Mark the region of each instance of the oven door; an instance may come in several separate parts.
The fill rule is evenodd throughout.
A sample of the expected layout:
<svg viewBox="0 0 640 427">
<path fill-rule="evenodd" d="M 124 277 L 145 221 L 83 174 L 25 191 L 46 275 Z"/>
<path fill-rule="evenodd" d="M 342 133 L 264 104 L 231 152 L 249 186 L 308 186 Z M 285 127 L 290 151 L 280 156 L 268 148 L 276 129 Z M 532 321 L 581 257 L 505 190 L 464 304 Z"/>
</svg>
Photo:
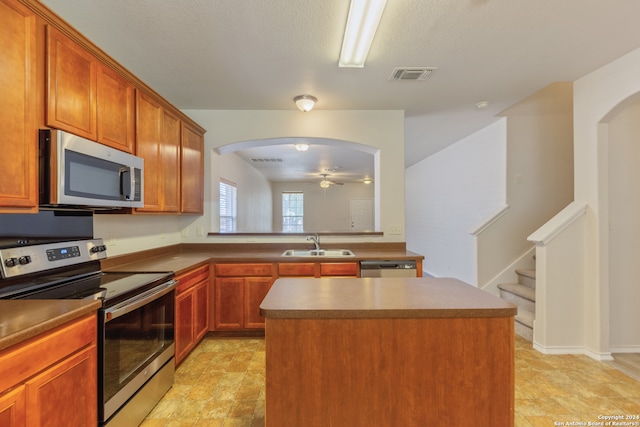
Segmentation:
<svg viewBox="0 0 640 427">
<path fill-rule="evenodd" d="M 101 404 L 99 408 L 100 421 L 105 422 L 114 414 L 159 370 L 168 363 L 173 363 L 174 349 L 174 314 L 176 281 L 171 280 L 114 306 L 102 309 L 100 326 L 102 338 L 99 353 L 99 395 Z"/>
</svg>

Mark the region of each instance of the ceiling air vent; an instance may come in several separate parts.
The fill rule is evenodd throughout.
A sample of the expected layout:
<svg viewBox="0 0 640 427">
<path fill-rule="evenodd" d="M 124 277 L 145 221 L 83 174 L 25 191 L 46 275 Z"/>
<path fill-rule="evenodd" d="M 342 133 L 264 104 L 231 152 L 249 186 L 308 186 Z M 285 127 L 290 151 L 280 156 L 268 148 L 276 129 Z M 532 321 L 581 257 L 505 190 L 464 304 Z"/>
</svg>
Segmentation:
<svg viewBox="0 0 640 427">
<path fill-rule="evenodd" d="M 283 159 L 279 158 L 251 158 L 251 161 L 255 163 L 262 163 L 260 164 L 269 163 L 279 163 L 283 162 Z"/>
<path fill-rule="evenodd" d="M 428 78 L 431 74 L 438 67 L 396 67 L 393 71 L 389 79 L 391 81 L 402 81 L 407 80 L 411 81 L 420 80 L 424 80 Z"/>
</svg>

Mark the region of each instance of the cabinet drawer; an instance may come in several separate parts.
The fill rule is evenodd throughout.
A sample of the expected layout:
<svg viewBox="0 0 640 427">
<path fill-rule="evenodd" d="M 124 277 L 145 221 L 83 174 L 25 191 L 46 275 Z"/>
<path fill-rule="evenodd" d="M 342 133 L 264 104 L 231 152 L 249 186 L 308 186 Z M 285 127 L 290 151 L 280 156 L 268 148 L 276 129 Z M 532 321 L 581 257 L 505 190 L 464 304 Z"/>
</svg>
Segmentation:
<svg viewBox="0 0 640 427">
<path fill-rule="evenodd" d="M 321 276 L 352 276 L 357 277 L 359 268 L 358 263 L 354 263 L 321 263 L 320 268 Z"/>
<path fill-rule="evenodd" d="M 221 277 L 236 277 L 259 276 L 273 276 L 273 265 L 269 263 L 261 263 L 259 264 L 215 264 L 215 275 Z"/>
<path fill-rule="evenodd" d="M 196 284 L 203 281 L 208 280 L 209 276 L 209 264 L 192 270 L 180 275 L 176 277 L 179 282 L 177 289 L 177 293 L 182 292 L 190 288 Z"/>
<path fill-rule="evenodd" d="M 278 275 L 282 277 L 283 276 L 306 276 L 315 277 L 315 263 L 278 263 Z"/>
</svg>

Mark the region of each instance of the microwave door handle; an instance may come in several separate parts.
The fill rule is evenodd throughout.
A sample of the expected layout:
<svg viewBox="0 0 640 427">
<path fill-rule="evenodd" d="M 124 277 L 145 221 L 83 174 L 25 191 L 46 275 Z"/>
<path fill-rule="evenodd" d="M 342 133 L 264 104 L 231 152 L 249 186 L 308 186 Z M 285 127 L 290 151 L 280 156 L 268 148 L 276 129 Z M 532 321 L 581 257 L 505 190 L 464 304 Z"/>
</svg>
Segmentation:
<svg viewBox="0 0 640 427">
<path fill-rule="evenodd" d="M 124 200 L 133 200 L 134 176 L 132 167 L 123 167 L 120 171 L 120 191 L 122 197 L 123 195 Z"/>
</svg>

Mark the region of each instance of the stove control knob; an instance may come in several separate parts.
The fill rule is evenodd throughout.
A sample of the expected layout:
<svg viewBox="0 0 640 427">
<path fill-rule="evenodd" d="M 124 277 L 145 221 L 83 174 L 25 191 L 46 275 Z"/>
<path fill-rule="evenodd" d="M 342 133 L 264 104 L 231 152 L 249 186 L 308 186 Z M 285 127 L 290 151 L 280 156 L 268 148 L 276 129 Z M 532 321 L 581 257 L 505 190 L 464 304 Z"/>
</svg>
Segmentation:
<svg viewBox="0 0 640 427">
<path fill-rule="evenodd" d="M 31 263 L 31 257 L 29 256 L 22 256 L 18 258 L 18 263 L 21 265 L 25 265 Z"/>
<path fill-rule="evenodd" d="M 92 253 L 97 253 L 106 251 L 106 246 L 104 245 L 95 245 L 97 246 L 93 246 L 90 251 Z"/>
<path fill-rule="evenodd" d="M 4 263 L 6 267 L 13 267 L 18 264 L 16 263 L 18 262 L 17 258 L 7 258 Z"/>
</svg>

